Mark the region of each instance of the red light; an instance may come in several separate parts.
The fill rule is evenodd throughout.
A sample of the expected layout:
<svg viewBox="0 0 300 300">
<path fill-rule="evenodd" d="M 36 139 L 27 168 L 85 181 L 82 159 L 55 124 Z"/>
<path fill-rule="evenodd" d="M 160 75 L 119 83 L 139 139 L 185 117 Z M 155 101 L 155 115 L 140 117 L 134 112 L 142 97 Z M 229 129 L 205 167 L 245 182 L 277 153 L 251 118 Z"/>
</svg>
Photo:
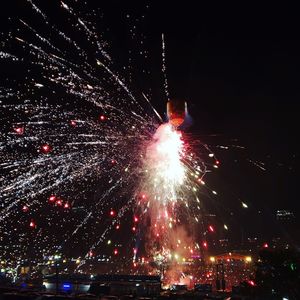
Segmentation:
<svg viewBox="0 0 300 300">
<path fill-rule="evenodd" d="M 263 248 L 268 248 L 269 246 L 266 242 L 263 246 Z"/>
<path fill-rule="evenodd" d="M 24 132 L 24 127 L 15 127 L 14 129 L 15 133 L 19 134 L 17 135 L 22 135 Z"/>
<path fill-rule="evenodd" d="M 110 212 L 110 216 L 115 216 L 115 213 L 112 209 Z"/>
<path fill-rule="evenodd" d="M 132 231 L 136 232 L 134 231 L 136 231 L 136 227 L 132 227 Z"/>
<path fill-rule="evenodd" d="M 135 247 L 133 250 L 134 254 L 137 254 L 137 249 Z"/>
<path fill-rule="evenodd" d="M 52 151 L 52 149 L 50 145 L 46 144 L 42 145 L 41 148 L 42 152 L 46 154 Z"/>
<path fill-rule="evenodd" d="M 31 221 L 29 225 L 32 229 L 33 227 L 34 229 L 35 225 L 34 221 Z"/>
<path fill-rule="evenodd" d="M 159 233 L 157 233 L 156 236 L 159 237 Z"/>
<path fill-rule="evenodd" d="M 49 197 L 49 201 L 52 202 L 54 202 L 56 200 L 56 196 L 52 195 Z"/>
<path fill-rule="evenodd" d="M 66 209 L 70 207 L 67 201 L 64 206 L 65 209 L 66 207 Z"/>
<path fill-rule="evenodd" d="M 116 248 L 114 251 L 114 255 L 118 255 L 118 250 Z"/>
<path fill-rule="evenodd" d="M 138 217 L 135 216 L 134 218 L 134 222 L 138 222 Z"/>
<path fill-rule="evenodd" d="M 100 118 L 101 121 L 103 121 L 107 118 L 103 115 L 101 115 Z"/>
<path fill-rule="evenodd" d="M 213 226 L 210 225 L 209 227 L 209 231 L 212 232 L 214 232 L 214 230 Z"/>
<path fill-rule="evenodd" d="M 251 286 L 255 286 L 255 282 L 251 280 L 248 281 L 248 282 Z"/>
<path fill-rule="evenodd" d="M 25 204 L 22 208 L 23 212 L 27 212 L 28 210 L 28 208 Z"/>
<path fill-rule="evenodd" d="M 134 261 L 133 266 L 136 267 L 137 267 L 137 265 Z"/>
<path fill-rule="evenodd" d="M 71 126 L 75 127 L 77 124 L 75 120 L 71 120 L 70 123 Z"/>
<path fill-rule="evenodd" d="M 112 164 L 116 164 L 116 162 L 113 158 L 111 161 Z"/>
<path fill-rule="evenodd" d="M 208 246 L 207 242 L 205 242 L 207 241 L 203 242 L 203 247 L 207 248 Z"/>
<path fill-rule="evenodd" d="M 144 194 L 142 194 L 142 199 L 146 199 L 146 195 Z"/>
<path fill-rule="evenodd" d="M 120 225 L 116 225 L 116 226 L 117 231 L 120 227 Z"/>
<path fill-rule="evenodd" d="M 59 206 L 63 205 L 62 204 L 62 199 L 61 201 L 60 199 L 56 201 L 56 204 Z"/>
<path fill-rule="evenodd" d="M 218 165 L 220 164 L 220 161 L 219 162 L 218 160 L 214 162 Z"/>
<path fill-rule="evenodd" d="M 89 253 L 90 258 L 91 257 L 93 256 L 93 252 L 91 250 Z"/>
</svg>

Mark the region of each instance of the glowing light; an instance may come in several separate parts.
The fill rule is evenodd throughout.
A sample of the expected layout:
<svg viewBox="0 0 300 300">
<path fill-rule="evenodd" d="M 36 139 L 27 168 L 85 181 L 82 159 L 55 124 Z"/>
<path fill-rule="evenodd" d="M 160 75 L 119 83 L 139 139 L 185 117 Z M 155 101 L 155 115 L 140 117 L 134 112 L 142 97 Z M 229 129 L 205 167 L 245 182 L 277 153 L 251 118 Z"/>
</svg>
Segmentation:
<svg viewBox="0 0 300 300">
<path fill-rule="evenodd" d="M 268 248 L 269 247 L 268 243 L 265 243 L 263 246 L 263 248 Z"/>
<path fill-rule="evenodd" d="M 75 127 L 77 124 L 75 120 L 71 120 L 70 123 L 71 126 Z"/>
<path fill-rule="evenodd" d="M 244 208 L 248 208 L 248 205 L 246 203 L 242 202 L 242 207 Z"/>
<path fill-rule="evenodd" d="M 251 256 L 247 256 L 245 259 L 245 261 L 249 263 L 250 262 L 252 261 L 252 257 Z"/>
<path fill-rule="evenodd" d="M 211 262 L 215 262 L 215 257 L 211 256 L 210 259 Z"/>
<path fill-rule="evenodd" d="M 102 115 L 99 117 L 101 121 L 105 121 L 106 119 L 107 118 L 103 115 Z"/>
<path fill-rule="evenodd" d="M 47 144 L 43 144 L 41 147 L 41 151 L 45 154 L 46 154 L 52 151 L 52 147 L 51 146 Z"/>
<path fill-rule="evenodd" d="M 24 132 L 24 127 L 15 127 L 14 129 L 15 133 L 19 134 L 17 135 L 22 135 Z"/>
<path fill-rule="evenodd" d="M 32 220 L 29 225 L 32 229 L 33 228 L 36 226 L 34 221 Z"/>
<path fill-rule="evenodd" d="M 115 211 L 111 210 L 110 212 L 110 216 L 113 216 L 111 217 L 115 216 Z"/>
<path fill-rule="evenodd" d="M 29 210 L 27 206 L 25 204 L 22 208 L 23 212 L 27 212 Z"/>
<path fill-rule="evenodd" d="M 118 255 L 118 249 L 114 249 L 114 253 L 113 251 L 114 255 Z"/>
<path fill-rule="evenodd" d="M 212 225 L 209 226 L 209 231 L 212 232 L 214 232 L 214 229 Z"/>
<path fill-rule="evenodd" d="M 227 230 L 228 230 L 228 227 L 225 223 L 224 225 L 224 229 Z"/>
<path fill-rule="evenodd" d="M 52 202 L 54 202 L 56 200 L 56 196 L 52 195 L 49 197 L 49 201 Z"/>
</svg>

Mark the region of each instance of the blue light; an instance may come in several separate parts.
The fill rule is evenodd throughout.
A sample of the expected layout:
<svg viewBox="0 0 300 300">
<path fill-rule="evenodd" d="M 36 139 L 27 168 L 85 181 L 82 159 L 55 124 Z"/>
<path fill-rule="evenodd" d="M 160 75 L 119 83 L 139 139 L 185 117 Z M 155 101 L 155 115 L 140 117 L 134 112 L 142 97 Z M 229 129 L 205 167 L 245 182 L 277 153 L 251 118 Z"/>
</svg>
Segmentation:
<svg viewBox="0 0 300 300">
<path fill-rule="evenodd" d="M 71 284 L 69 283 L 64 283 L 63 286 L 63 290 L 67 291 L 70 290 L 71 290 Z"/>
</svg>

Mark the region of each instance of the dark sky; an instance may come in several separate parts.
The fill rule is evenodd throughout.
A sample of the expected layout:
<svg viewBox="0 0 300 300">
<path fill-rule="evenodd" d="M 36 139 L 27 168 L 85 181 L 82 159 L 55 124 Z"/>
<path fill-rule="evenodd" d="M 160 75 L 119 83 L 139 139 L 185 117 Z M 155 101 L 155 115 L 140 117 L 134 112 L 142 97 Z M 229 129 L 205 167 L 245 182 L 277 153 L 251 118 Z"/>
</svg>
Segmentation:
<svg viewBox="0 0 300 300">
<path fill-rule="evenodd" d="M 203 5 L 201 1 L 135 1 L 114 1 L 87 1 L 91 7 L 103 9 L 110 30 L 106 35 L 116 46 L 112 52 L 122 61 L 122 49 L 132 45 L 128 40 L 128 28 L 124 27 L 125 15 L 138 16 L 145 15 L 145 19 L 136 23 L 138 32 L 145 35 L 145 47 L 149 48 L 151 69 L 153 76 L 146 85 L 150 85 L 152 90 L 152 101 L 160 112 L 164 112 L 165 99 L 161 69 L 161 33 L 165 33 L 167 73 L 171 97 L 181 97 L 187 99 L 194 123 L 190 131 L 205 137 L 210 134 L 218 134 L 219 138 L 208 140 L 213 144 L 230 142 L 232 138 L 237 138 L 239 142 L 248 149 L 243 153 L 224 154 L 220 151 L 220 156 L 224 161 L 224 171 L 220 171 L 220 178 L 227 178 L 221 185 L 222 190 L 234 190 L 233 194 L 249 199 L 253 213 L 262 207 L 271 217 L 276 208 L 286 208 L 294 210 L 299 222 L 300 218 L 300 208 L 297 188 L 299 173 L 298 168 L 299 162 L 298 131 L 300 63 L 299 23 L 298 10 L 283 3 L 279 6 L 256 4 L 250 2 L 246 5 L 235 6 L 225 3 L 220 6 L 216 1 Z M 22 6 L 19 1 L 10 2 L 10 7 L 1 9 L 1 14 L 13 16 Z M 266 162 L 267 171 L 263 172 L 246 162 L 248 158 Z M 145 84 L 137 81 L 136 88 L 141 90 Z M 220 185 L 221 179 L 216 178 L 216 184 Z"/>
</svg>

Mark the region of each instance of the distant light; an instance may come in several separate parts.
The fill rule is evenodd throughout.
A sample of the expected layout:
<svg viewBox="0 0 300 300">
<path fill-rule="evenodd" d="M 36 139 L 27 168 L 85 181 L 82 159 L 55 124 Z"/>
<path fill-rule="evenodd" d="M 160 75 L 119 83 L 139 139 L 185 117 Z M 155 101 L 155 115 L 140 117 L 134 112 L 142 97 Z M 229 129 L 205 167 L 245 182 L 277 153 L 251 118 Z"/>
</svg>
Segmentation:
<svg viewBox="0 0 300 300">
<path fill-rule="evenodd" d="M 100 118 L 101 121 L 103 121 L 107 118 L 103 115 L 101 115 Z"/>
<path fill-rule="evenodd" d="M 114 251 L 114 255 L 118 255 L 118 250 L 116 248 Z"/>
<path fill-rule="evenodd" d="M 228 230 L 228 227 L 225 223 L 224 225 L 224 229 L 227 230 Z"/>
<path fill-rule="evenodd" d="M 138 222 L 138 217 L 136 215 L 134 218 L 134 222 Z"/>
<path fill-rule="evenodd" d="M 214 154 L 213 153 L 209 153 L 209 157 L 214 157 Z"/>
<path fill-rule="evenodd" d="M 263 246 L 263 248 L 268 248 L 269 247 L 268 243 L 265 243 Z"/>
<path fill-rule="evenodd" d="M 115 229 L 116 227 L 117 231 L 120 227 L 120 225 L 116 225 Z"/>
<path fill-rule="evenodd" d="M 212 232 L 214 232 L 214 229 L 212 225 L 209 226 L 209 231 Z"/>
<path fill-rule="evenodd" d="M 203 247 L 207 248 L 208 245 L 206 241 L 203 242 Z"/>
<path fill-rule="evenodd" d="M 112 209 L 110 212 L 110 216 L 114 216 L 115 214 L 115 213 Z"/>
<path fill-rule="evenodd" d="M 70 123 L 71 126 L 75 127 L 77 124 L 75 120 L 71 120 Z"/>
<path fill-rule="evenodd" d="M 215 262 L 215 257 L 211 256 L 210 259 L 211 262 Z"/>
</svg>

